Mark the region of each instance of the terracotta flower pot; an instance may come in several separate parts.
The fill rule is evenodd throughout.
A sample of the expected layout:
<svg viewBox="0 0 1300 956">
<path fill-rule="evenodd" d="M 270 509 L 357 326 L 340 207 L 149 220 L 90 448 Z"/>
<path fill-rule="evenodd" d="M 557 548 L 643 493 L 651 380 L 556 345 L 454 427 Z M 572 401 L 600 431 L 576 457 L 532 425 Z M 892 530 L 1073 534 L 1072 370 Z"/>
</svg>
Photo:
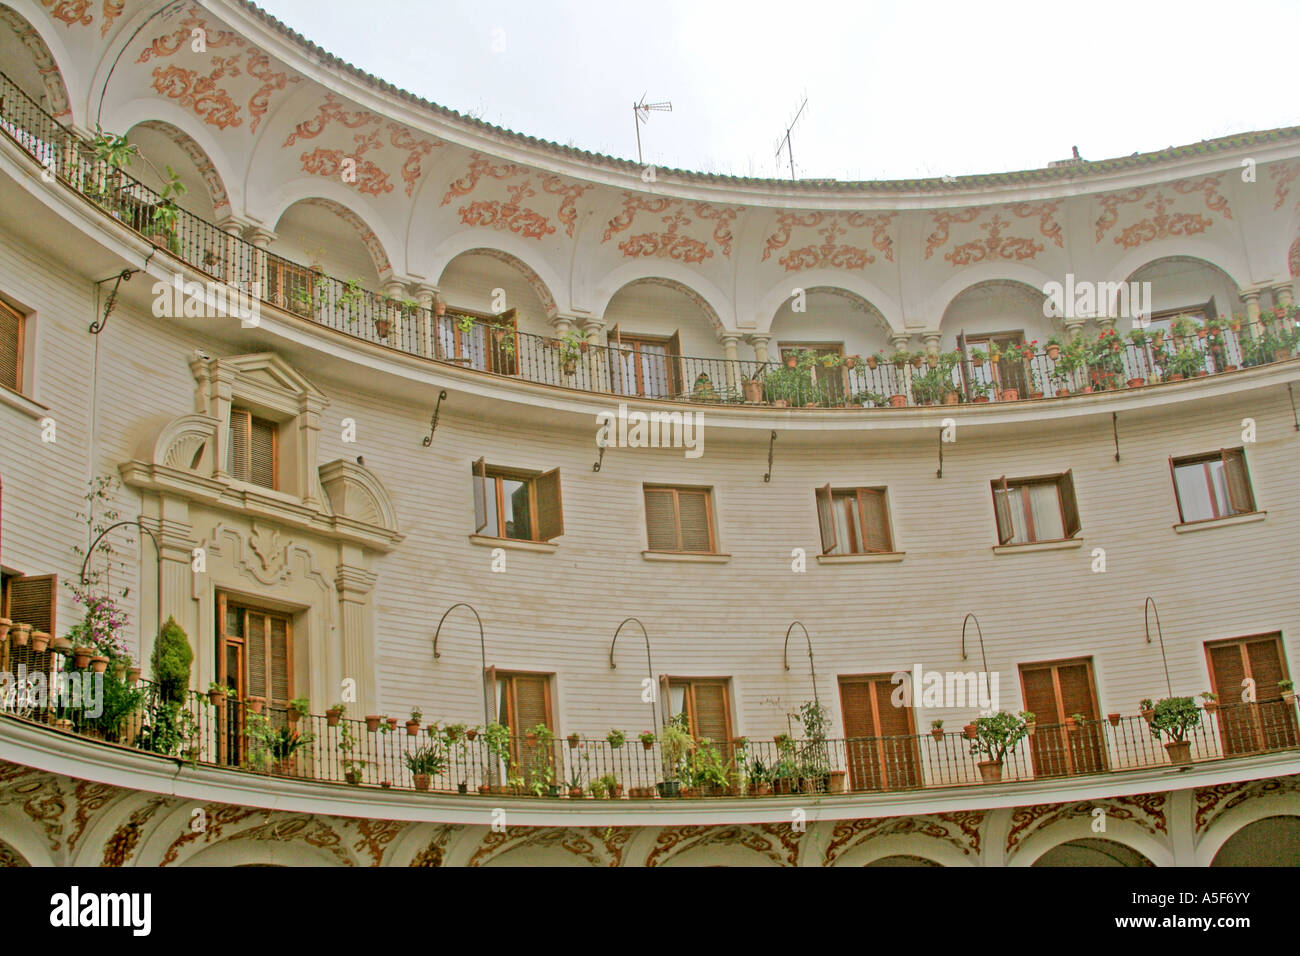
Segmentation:
<svg viewBox="0 0 1300 956">
<path fill-rule="evenodd" d="M 944 735 L 944 731 L 940 728 L 932 728 L 930 732 L 933 738 L 937 740 L 941 740 Z"/>
<path fill-rule="evenodd" d="M 395 717 L 390 717 L 386 719 L 390 732 L 395 731 L 399 723 L 399 718 Z"/>
<path fill-rule="evenodd" d="M 797 366 L 797 357 L 793 356 L 789 356 L 784 359 L 785 366 L 790 369 L 795 369 Z"/>
<path fill-rule="evenodd" d="M 368 715 L 364 717 L 367 728 L 367 731 L 373 733 L 378 731 L 380 725 L 384 720 L 383 715 Z"/>
<path fill-rule="evenodd" d="M 210 689 L 207 693 L 210 703 L 215 708 L 221 700 L 225 699 L 226 695 L 221 689 Z"/>
<path fill-rule="evenodd" d="M 1001 397 L 1003 401 L 1015 401 L 1019 400 L 1019 393 L 1018 389 L 1012 388 L 1002 389 L 1002 395 Z"/>
<path fill-rule="evenodd" d="M 74 726 L 72 719 L 62 718 L 54 721 L 54 727 L 58 730 L 66 732 L 73 732 Z"/>
<path fill-rule="evenodd" d="M 878 367 L 879 361 L 875 356 L 869 356 L 866 360 L 867 367 L 873 370 Z"/>
<path fill-rule="evenodd" d="M 405 723 L 405 727 L 409 736 L 417 736 L 420 730 L 420 722 L 415 720 L 410 720 Z"/>
<path fill-rule="evenodd" d="M 6 638 L 13 623 L 9 618 L 0 617 L 0 641 L 2 641 Z"/>
<path fill-rule="evenodd" d="M 1106 716 L 1108 720 L 1112 726 L 1116 726 L 1120 723 L 1121 715 L 1117 713 L 1111 713 Z"/>
<path fill-rule="evenodd" d="M 414 786 L 417 791 L 428 791 L 430 787 L 430 776 L 427 774 L 414 774 L 413 777 Z"/>
<path fill-rule="evenodd" d="M 990 398 L 986 395 L 977 395 L 972 399 L 972 403 L 990 403 Z"/>
<path fill-rule="evenodd" d="M 33 630 L 31 633 L 31 647 L 33 652 L 40 653 L 45 651 L 49 644 L 51 638 L 49 634 L 43 631 Z"/>
<path fill-rule="evenodd" d="M 14 624 L 10 631 L 10 636 L 11 642 L 14 647 L 25 647 L 29 642 L 31 631 L 30 625 L 24 624 Z"/>
<path fill-rule="evenodd" d="M 50 650 L 55 653 L 65 656 L 71 655 L 73 648 L 73 642 L 69 639 L 65 637 L 54 636 L 51 640 Z"/>
<path fill-rule="evenodd" d="M 895 395 L 891 395 L 888 400 L 890 407 L 906 407 L 906 395 L 897 394 Z"/>
<path fill-rule="evenodd" d="M 582 798 L 584 792 L 582 787 L 570 787 L 568 791 L 568 796 L 573 799 L 578 799 Z"/>
<path fill-rule="evenodd" d="M 1217 702 L 1213 701 L 1205 701 L 1204 706 L 1204 710 L 1208 713 L 1214 713 L 1218 708 Z"/>
<path fill-rule="evenodd" d="M 1040 391 L 1034 391 L 1029 394 L 1028 398 L 1032 400 L 1042 399 L 1044 397 L 1044 393 Z"/>
<path fill-rule="evenodd" d="M 789 406 L 789 401 L 782 399 L 777 399 L 772 402 L 773 407 L 784 408 Z"/>
<path fill-rule="evenodd" d="M 1176 373 L 1171 373 L 1166 376 L 1167 381 L 1180 381 L 1184 380 L 1184 375 L 1181 373 L 1174 372 Z"/>
<path fill-rule="evenodd" d="M 966 738 L 972 740 L 976 739 L 977 735 L 977 725 L 973 723 L 964 725 L 963 732 Z"/>
<path fill-rule="evenodd" d="M 644 750 L 648 751 L 652 749 L 654 745 L 654 740 L 642 740 L 641 742 Z"/>
<path fill-rule="evenodd" d="M 74 663 L 74 667 L 78 669 L 83 669 L 89 665 L 94 654 L 94 649 L 90 647 L 75 647 L 73 653 Z"/>
<path fill-rule="evenodd" d="M 258 697 L 250 697 L 245 700 L 249 710 L 252 714 L 262 714 L 266 702 L 264 698 Z"/>
<path fill-rule="evenodd" d="M 1154 716 L 1154 709 L 1144 709 L 1139 712 L 1144 719 L 1149 725 L 1152 721 Z"/>
<path fill-rule="evenodd" d="M 1026 727 L 1027 735 L 1032 736 L 1035 734 L 1036 728 L 1036 721 L 1026 721 L 1025 725 Z"/>
<path fill-rule="evenodd" d="M 343 708 L 332 708 L 326 711 L 327 726 L 337 726 L 344 712 Z"/>
<path fill-rule="evenodd" d="M 576 357 L 571 357 L 564 359 L 562 367 L 563 373 L 568 376 L 572 376 L 576 374 Z"/>
<path fill-rule="evenodd" d="M 1002 777 L 1002 765 L 1000 762 L 986 761 L 979 761 L 978 766 L 981 776 L 981 783 L 996 783 L 1001 781 Z"/>
<path fill-rule="evenodd" d="M 1137 388 L 1144 387 L 1146 383 L 1145 378 L 1135 377 L 1126 381 L 1126 386 L 1129 388 Z"/>
<path fill-rule="evenodd" d="M 1058 346 L 1051 345 L 1047 347 L 1046 351 L 1048 358 L 1054 361 L 1058 358 L 1060 350 Z"/>
<path fill-rule="evenodd" d="M 142 673 L 141 668 L 134 666 L 127 668 L 127 682 L 132 685 L 137 683 Z"/>
<path fill-rule="evenodd" d="M 466 739 L 469 741 L 474 741 L 478 735 L 478 731 L 473 729 L 468 729 L 465 733 Z"/>
<path fill-rule="evenodd" d="M 762 402 L 762 383 L 756 380 L 743 381 L 743 387 L 744 399 L 746 403 L 756 404 Z"/>
<path fill-rule="evenodd" d="M 568 735 L 567 739 L 570 749 L 576 749 L 579 745 L 580 741 L 580 737 L 577 733 Z"/>
<path fill-rule="evenodd" d="M 382 339 L 387 339 L 391 332 L 391 320 L 387 319 L 375 319 L 375 326 L 376 334 Z"/>
<path fill-rule="evenodd" d="M 1177 765 L 1186 765 L 1191 764 L 1190 745 L 1190 741 L 1172 741 L 1165 744 L 1171 763 Z"/>
</svg>

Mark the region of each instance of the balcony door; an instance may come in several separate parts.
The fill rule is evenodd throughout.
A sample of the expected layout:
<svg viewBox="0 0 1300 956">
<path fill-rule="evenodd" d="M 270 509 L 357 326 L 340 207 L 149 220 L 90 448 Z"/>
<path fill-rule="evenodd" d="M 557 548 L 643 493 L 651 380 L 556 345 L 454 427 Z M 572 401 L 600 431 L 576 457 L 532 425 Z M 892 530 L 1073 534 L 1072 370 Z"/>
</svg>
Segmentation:
<svg viewBox="0 0 1300 956">
<path fill-rule="evenodd" d="M 265 699 L 264 712 L 275 726 L 286 720 L 285 712 L 293 695 L 292 622 L 287 614 L 253 606 L 233 596 L 217 594 L 216 683 L 229 689 L 235 695 L 224 705 L 224 713 L 219 713 L 220 733 L 219 749 L 222 762 L 238 766 L 244 755 L 242 726 L 245 718 L 245 702 L 250 696 Z"/>
<path fill-rule="evenodd" d="M 1036 731 L 1029 739 L 1035 777 L 1101 772 L 1106 769 L 1105 737 L 1098 716 L 1090 659 L 1075 660 L 1021 665 L 1020 670 L 1025 709 L 1036 716 Z M 1072 729 L 1066 723 L 1066 719 L 1080 713 L 1086 720 Z"/>
<path fill-rule="evenodd" d="M 497 672 L 493 667 L 489 671 L 489 680 L 494 684 L 497 701 L 497 721 L 510 729 L 512 739 L 511 756 L 516 772 L 524 781 L 526 787 L 531 787 L 538 772 L 548 764 L 554 766 L 554 753 L 547 754 L 540 741 L 529 742 L 527 732 L 540 725 L 554 732 L 551 710 L 550 674 Z M 507 767 L 507 778 L 512 775 Z"/>
<path fill-rule="evenodd" d="M 610 365 L 611 389 L 615 394 L 652 398 L 670 398 L 682 393 L 680 362 L 681 349 L 679 335 L 675 333 L 668 337 L 655 337 L 622 333 L 617 326 L 610 330 L 608 338 L 613 357 Z"/>
<path fill-rule="evenodd" d="M 1297 746 L 1297 727 L 1295 706 L 1282 700 L 1278 682 L 1288 677 L 1279 635 L 1260 636 L 1206 644 L 1213 692 L 1218 696 L 1219 708 L 1217 718 L 1223 753 L 1227 755 L 1250 753 Z M 1242 701 L 1247 679 L 1254 682 L 1254 703 Z"/>
<path fill-rule="evenodd" d="M 911 706 L 894 707 L 891 696 L 897 685 L 892 683 L 889 675 L 840 677 L 839 682 L 850 790 L 880 790 L 913 788 L 921 785 L 920 762 Z"/>
</svg>

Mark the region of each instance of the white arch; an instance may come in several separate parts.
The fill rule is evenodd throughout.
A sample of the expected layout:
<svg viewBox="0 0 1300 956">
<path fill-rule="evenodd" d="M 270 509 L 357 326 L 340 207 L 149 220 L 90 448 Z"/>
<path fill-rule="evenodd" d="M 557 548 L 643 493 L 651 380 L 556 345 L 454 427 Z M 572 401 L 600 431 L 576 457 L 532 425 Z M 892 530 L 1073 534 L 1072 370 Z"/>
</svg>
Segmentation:
<svg viewBox="0 0 1300 956">
<path fill-rule="evenodd" d="M 39 825 L 17 807 L 9 805 L 0 806 L 0 838 L 26 859 L 31 867 L 47 867 L 57 865 L 42 833 Z"/>
<path fill-rule="evenodd" d="M 1030 867 L 1047 852 L 1062 844 L 1081 839 L 1104 839 L 1124 846 L 1140 854 L 1157 866 L 1163 867 L 1175 865 L 1172 848 L 1137 825 L 1125 820 L 1107 819 L 1107 830 L 1101 833 L 1092 830 L 1092 816 L 1080 816 L 1054 823 L 1026 838 L 1005 862 L 1007 866 Z"/>
<path fill-rule="evenodd" d="M 1280 816 L 1300 817 L 1300 797 L 1293 791 L 1269 794 L 1252 799 L 1219 815 L 1197 842 L 1195 852 L 1196 865 L 1209 867 L 1229 839 L 1249 825 L 1263 819 Z"/>
<path fill-rule="evenodd" d="M 427 268 L 419 269 L 420 273 L 434 278 L 439 283 L 448 266 L 458 255 L 477 250 L 495 250 L 505 254 L 521 263 L 533 272 L 556 302 L 562 301 L 559 293 L 568 291 L 567 285 L 541 253 L 537 243 L 530 243 L 518 237 L 504 233 L 469 227 L 449 235 L 436 245 L 429 258 Z"/>
<path fill-rule="evenodd" d="M 944 282 L 930 297 L 926 313 L 927 328 L 931 322 L 937 331 L 951 305 L 962 293 L 975 286 L 992 281 L 1012 282 L 1031 287 L 1041 292 L 1049 281 L 1063 281 L 1064 276 L 1054 278 L 1034 267 L 1018 263 L 982 263 L 964 269 Z"/>
<path fill-rule="evenodd" d="M 897 299 L 875 284 L 860 276 L 850 275 L 840 270 L 816 269 L 783 278 L 771 287 L 760 299 L 757 311 L 758 321 L 765 324 L 753 332 L 763 334 L 770 332 L 781 305 L 792 296 L 794 289 L 831 288 L 841 289 L 852 293 L 871 305 L 884 319 L 891 331 L 901 333 L 904 328 L 902 309 Z"/>
<path fill-rule="evenodd" d="M 940 839 L 915 833 L 905 834 L 893 834 L 870 838 L 840 854 L 831 865 L 859 867 L 880 859 L 895 856 L 907 856 L 916 857 L 948 867 L 978 866 L 978 857 L 972 854 L 966 854 L 952 844 Z"/>
<path fill-rule="evenodd" d="M 716 285 L 698 273 L 680 264 L 663 260 L 640 259 L 623 265 L 605 274 L 595 282 L 591 297 L 593 304 L 592 314 L 599 316 L 604 314 L 614 296 L 626 286 L 640 279 L 666 279 L 678 284 L 690 293 L 700 297 L 714 314 L 707 317 L 717 333 L 736 330 L 735 316 L 731 301 Z"/>
<path fill-rule="evenodd" d="M 328 178 L 303 175 L 282 184 L 267 194 L 256 213 L 249 207 L 249 215 L 266 224 L 268 229 L 274 229 L 275 225 L 292 206 L 305 200 L 324 199 L 343 207 L 371 232 L 391 270 L 394 261 L 393 253 L 402 247 L 397 237 L 391 230 L 385 217 L 367 200 L 341 182 Z M 358 240 L 368 245 L 363 235 L 357 235 Z M 368 249 L 373 261 L 375 253 Z M 383 279 L 383 271 L 376 267 Z"/>
<path fill-rule="evenodd" d="M 83 84 L 76 60 L 69 52 L 48 13 L 43 7 L 31 0 L 4 0 L 4 4 L 25 20 L 44 43 L 58 72 L 68 99 L 68 109 L 71 115 L 64 119 L 72 125 L 84 128 L 88 118 L 81 106 L 79 93 L 83 90 Z"/>
<path fill-rule="evenodd" d="M 460 256 L 477 254 L 487 256 L 502 262 L 521 276 L 537 296 L 548 319 L 555 317 L 558 310 L 553 289 L 542 276 L 525 261 L 509 251 L 484 244 L 480 244 L 461 251 L 449 260 L 437 275 L 436 285 L 441 286 L 447 270 Z"/>
<path fill-rule="evenodd" d="M 1112 267 L 1104 281 L 1111 282 L 1125 282 L 1135 273 L 1145 266 L 1162 259 L 1175 258 L 1189 258 L 1199 260 L 1222 271 L 1236 284 L 1238 291 L 1251 285 L 1249 265 L 1241 253 L 1231 252 L 1205 238 L 1173 237 L 1156 241 L 1128 252 Z"/>
</svg>

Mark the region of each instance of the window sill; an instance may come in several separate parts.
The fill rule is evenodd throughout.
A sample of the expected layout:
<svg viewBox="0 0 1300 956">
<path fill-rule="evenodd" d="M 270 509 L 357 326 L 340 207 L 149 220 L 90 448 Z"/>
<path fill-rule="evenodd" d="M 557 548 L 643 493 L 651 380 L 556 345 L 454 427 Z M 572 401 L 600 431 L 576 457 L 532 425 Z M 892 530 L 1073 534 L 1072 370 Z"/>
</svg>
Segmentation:
<svg viewBox="0 0 1300 956">
<path fill-rule="evenodd" d="M 39 419 L 48 414 L 49 408 L 38 403 L 20 393 L 12 391 L 6 387 L 0 386 L 0 405 L 7 405 L 16 409 L 34 419 Z"/>
<path fill-rule="evenodd" d="M 1267 511 L 1256 511 L 1219 518 L 1175 524 L 1173 530 L 1180 534 L 1234 525 L 1246 524 L 1264 520 L 1267 516 Z"/>
<path fill-rule="evenodd" d="M 656 551 L 642 550 L 643 559 L 650 561 L 659 561 L 693 563 L 728 563 L 731 558 L 731 554 L 705 553 L 664 552 Z"/>
<path fill-rule="evenodd" d="M 558 550 L 558 545 L 551 542 L 494 537 L 477 534 L 472 534 L 468 536 L 471 543 L 480 546 L 538 553 L 550 553 Z"/>
<path fill-rule="evenodd" d="M 903 561 L 906 552 L 885 552 L 881 553 L 847 554 L 841 555 L 818 555 L 817 560 L 819 564 L 835 565 L 850 564 L 896 563 Z"/>
<path fill-rule="evenodd" d="M 992 550 L 996 554 L 1010 554 L 1043 551 L 1063 550 L 1080 548 L 1083 543 L 1083 538 L 1072 538 L 1068 539 L 994 546 Z"/>
</svg>

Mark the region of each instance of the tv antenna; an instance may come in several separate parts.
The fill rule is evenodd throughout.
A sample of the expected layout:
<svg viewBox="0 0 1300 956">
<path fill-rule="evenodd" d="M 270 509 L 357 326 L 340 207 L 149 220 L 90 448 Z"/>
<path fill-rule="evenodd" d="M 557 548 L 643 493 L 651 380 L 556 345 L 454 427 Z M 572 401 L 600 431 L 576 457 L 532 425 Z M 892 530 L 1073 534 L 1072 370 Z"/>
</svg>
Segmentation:
<svg viewBox="0 0 1300 956">
<path fill-rule="evenodd" d="M 796 179 L 792 152 L 790 135 L 792 130 L 802 114 L 807 104 L 806 94 L 794 117 L 790 122 L 787 128 L 782 141 L 780 142 L 776 151 L 776 158 L 779 160 L 783 148 L 788 155 L 790 165 L 792 182 Z"/>
<path fill-rule="evenodd" d="M 672 111 L 672 102 L 645 103 L 645 92 L 639 101 L 633 105 L 635 120 L 638 154 L 638 162 L 643 164 L 641 139 L 639 126 L 643 123 L 648 122 L 649 111 Z"/>
</svg>

